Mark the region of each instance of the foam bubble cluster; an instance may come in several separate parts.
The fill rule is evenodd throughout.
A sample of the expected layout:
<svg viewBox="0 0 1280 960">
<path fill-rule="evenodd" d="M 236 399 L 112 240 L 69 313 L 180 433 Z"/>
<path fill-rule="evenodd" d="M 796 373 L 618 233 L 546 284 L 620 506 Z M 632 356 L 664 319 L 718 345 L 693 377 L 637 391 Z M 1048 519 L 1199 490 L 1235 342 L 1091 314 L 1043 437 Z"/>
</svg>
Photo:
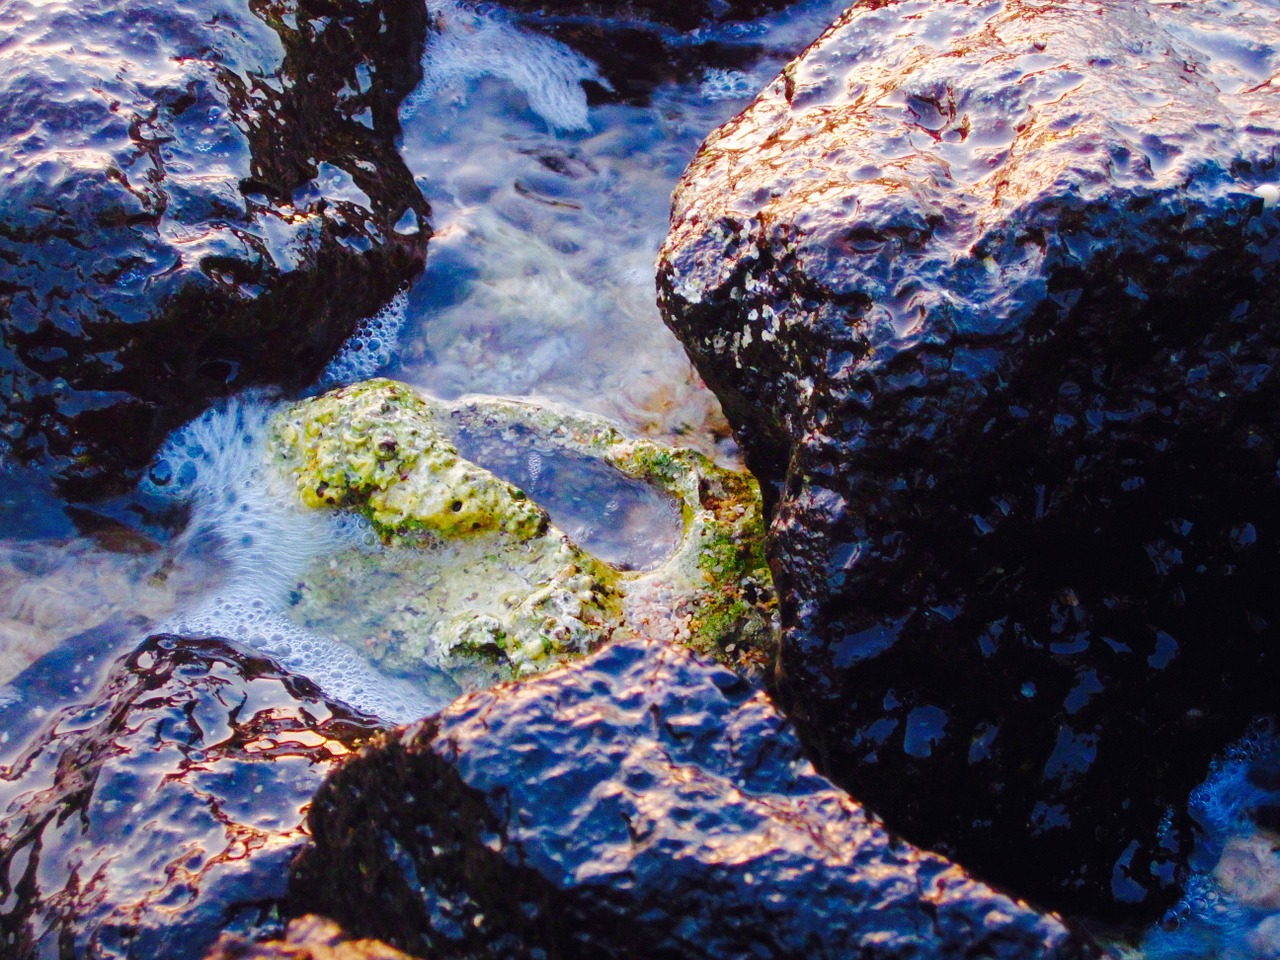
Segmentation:
<svg viewBox="0 0 1280 960">
<path fill-rule="evenodd" d="M 703 81 L 699 86 L 699 94 L 709 102 L 727 100 L 752 98 L 757 91 L 759 85 L 747 74 L 739 70 L 715 68 L 709 68 L 704 71 Z"/>
<path fill-rule="evenodd" d="M 480 11 L 451 0 L 428 0 L 427 7 L 438 28 L 429 35 L 423 61 L 423 82 L 402 108 L 406 119 L 428 98 L 486 75 L 509 81 L 526 96 L 530 107 L 553 128 L 568 131 L 585 129 L 589 127 L 587 103 L 582 81 L 593 81 L 607 86 L 594 63 L 553 38 L 528 31 L 505 19 L 498 9 Z"/>
<path fill-rule="evenodd" d="M 266 467 L 265 440 L 275 405 L 262 394 L 232 398 L 176 431 L 164 444 L 142 486 L 149 492 L 191 504 L 192 514 L 184 538 L 213 544 L 226 569 L 222 580 L 197 603 L 168 617 L 157 630 L 192 636 L 218 636 L 242 642 L 276 659 L 285 667 L 311 679 L 329 695 L 389 722 L 404 723 L 440 709 L 443 705 L 406 682 L 383 675 L 350 646 L 306 631 L 286 615 L 289 593 L 308 569 L 325 556 L 352 544 L 372 545 L 373 537 L 367 526 L 354 516 L 302 509 L 288 483 Z"/>
<path fill-rule="evenodd" d="M 1247 958 L 1280 956 L 1280 839 L 1269 817 L 1258 813 L 1280 809 L 1280 794 L 1276 792 L 1274 771 L 1258 773 L 1276 765 L 1280 743 L 1272 724 L 1260 722 L 1213 763 L 1204 782 L 1191 793 L 1187 808 L 1201 828 L 1192 860 L 1193 873 L 1187 879 L 1181 899 L 1143 941 L 1138 953 L 1146 960 L 1197 960 L 1201 958 Z"/>
<path fill-rule="evenodd" d="M 407 314 L 408 306 L 408 291 L 401 291 L 378 313 L 359 322 L 351 336 L 325 368 L 320 377 L 319 384 L 326 388 L 346 385 L 371 378 L 392 361 Z"/>
</svg>

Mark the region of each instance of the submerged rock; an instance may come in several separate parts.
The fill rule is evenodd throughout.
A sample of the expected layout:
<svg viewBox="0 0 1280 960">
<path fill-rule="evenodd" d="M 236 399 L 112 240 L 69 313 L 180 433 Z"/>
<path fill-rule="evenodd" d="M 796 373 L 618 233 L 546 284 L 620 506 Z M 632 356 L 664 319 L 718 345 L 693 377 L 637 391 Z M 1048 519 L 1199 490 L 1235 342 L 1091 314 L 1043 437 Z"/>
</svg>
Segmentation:
<svg viewBox="0 0 1280 960">
<path fill-rule="evenodd" d="M 469 686 L 547 668 L 564 659 L 588 652 L 612 638 L 660 632 L 757 674 L 775 651 L 774 594 L 764 559 L 759 490 L 748 474 L 721 469 L 698 453 L 625 437 L 607 420 L 495 398 L 442 404 L 390 380 L 372 380 L 285 408 L 274 420 L 267 454 L 308 506 L 352 510 L 368 521 L 386 549 L 351 548 L 298 583 L 292 613 L 314 631 L 338 632 L 334 617 L 348 616 L 342 597 L 360 597 L 368 656 L 398 672 L 425 666 L 447 669 Z M 525 492 L 460 455 L 451 436 L 463 437 L 482 454 L 494 447 L 516 447 L 539 459 L 574 455 L 657 488 L 673 500 L 681 531 L 671 555 L 646 570 L 629 570 L 600 559 L 564 534 Z"/>
<path fill-rule="evenodd" d="M 251 930 L 271 921 L 287 877 L 287 864 L 305 841 L 303 813 L 325 770 L 378 728 L 371 720 L 324 699 L 308 681 L 282 673 L 276 665 L 226 641 L 151 637 L 118 665 L 91 703 L 59 710 L 14 762 L 0 767 L 0 952 L 16 960 L 49 956 L 183 960 L 201 958 L 223 930 Z"/>
<path fill-rule="evenodd" d="M 916 842 L 950 851 L 975 872 L 1060 908 L 1143 913 L 1170 899 L 1191 835 L 1179 811 L 1213 753 L 1239 734 L 1253 713 L 1274 709 L 1280 624 L 1277 382 L 1280 231 L 1280 31 L 1273 4 L 1242 0 L 1201 4 L 893 0 L 855 5 L 740 116 L 710 136 L 678 188 L 658 281 L 663 312 L 723 405 L 771 507 L 770 559 L 781 592 L 784 634 L 779 690 L 819 766 Z"/>
<path fill-rule="evenodd" d="M 897 842 L 855 802 L 816 774 L 767 698 L 724 668 L 703 665 L 681 648 L 653 640 L 619 643 L 558 673 L 464 697 L 435 718 L 398 730 L 350 759 L 318 792 L 308 820 L 316 843 L 298 862 L 291 879 L 292 903 L 333 916 L 356 935 L 375 936 L 423 956 L 483 958 L 971 957 L 1094 957 L 1097 951 L 1056 921 L 990 890 L 941 858 Z"/>
<path fill-rule="evenodd" d="M 47 466 L 75 495 L 95 494 L 137 472 L 168 432 L 200 410 L 210 398 L 262 382 L 298 386 L 311 381 L 362 317 L 373 313 L 422 267 L 428 233 L 426 205 L 396 150 L 397 105 L 418 81 L 427 17 L 423 4 L 398 0 L 300 0 L 253 8 L 240 0 L 209 0 L 178 8 L 169 3 L 6 1 L 0 8 L 0 281 L 0 376 L 4 383 L 0 428 L 13 460 Z"/>
</svg>

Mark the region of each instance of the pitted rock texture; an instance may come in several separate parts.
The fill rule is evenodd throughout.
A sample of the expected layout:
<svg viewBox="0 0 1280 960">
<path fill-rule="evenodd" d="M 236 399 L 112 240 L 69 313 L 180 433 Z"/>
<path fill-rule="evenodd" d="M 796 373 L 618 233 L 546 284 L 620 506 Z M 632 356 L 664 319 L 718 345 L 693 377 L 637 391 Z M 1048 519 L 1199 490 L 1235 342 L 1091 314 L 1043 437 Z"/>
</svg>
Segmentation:
<svg viewBox="0 0 1280 960">
<path fill-rule="evenodd" d="M 1054 907 L 1140 915 L 1170 899 L 1191 835 L 1180 811 L 1213 752 L 1238 735 L 1251 715 L 1274 708 L 1280 616 L 1277 415 L 1280 91 L 1280 6 L 1247 0 L 1189 4 L 888 0 L 855 4 L 743 114 L 711 135 L 679 185 L 658 276 L 663 314 L 722 403 L 771 506 L 770 558 L 784 607 L 780 694 L 818 766 L 916 842 L 949 852 L 976 873 Z"/>
<path fill-rule="evenodd" d="M 422 4 L 401 0 L 288 0 L 250 4 L 241 0 L 192 0 L 180 4 L 4 0 L 0 10 L 0 437 L 11 459 L 46 466 L 76 496 L 102 493 L 104 483 L 121 484 L 142 467 L 166 433 L 198 412 L 210 397 L 265 383 L 299 386 L 311 381 L 362 317 L 373 313 L 422 267 L 428 234 L 427 206 L 395 148 L 398 103 L 418 81 L 428 16 Z"/>
<path fill-rule="evenodd" d="M 309 682 L 281 672 L 273 663 L 225 641 L 152 637 L 118 665 L 95 698 L 85 705 L 65 708 L 49 716 L 45 729 L 12 763 L 0 767 L 0 955 L 17 960 L 66 956 L 88 960 L 194 960 L 203 956 L 224 929 L 254 931 L 269 921 L 285 890 L 289 862 L 304 842 L 303 811 L 326 770 L 377 729 L 373 721 L 323 699 Z"/>
<path fill-rule="evenodd" d="M 1090 957 L 1096 950 L 1061 924 L 981 885 L 941 858 L 896 841 L 854 801 L 816 774 L 769 700 L 723 667 L 704 666 L 679 647 L 637 640 L 618 643 L 560 672 L 465 697 L 434 718 L 395 731 L 348 761 L 318 792 L 308 821 L 316 843 L 299 861 L 290 886 L 297 909 L 331 915 L 355 935 L 373 936 L 423 956 L 483 958 L 705 958 Z"/>
</svg>

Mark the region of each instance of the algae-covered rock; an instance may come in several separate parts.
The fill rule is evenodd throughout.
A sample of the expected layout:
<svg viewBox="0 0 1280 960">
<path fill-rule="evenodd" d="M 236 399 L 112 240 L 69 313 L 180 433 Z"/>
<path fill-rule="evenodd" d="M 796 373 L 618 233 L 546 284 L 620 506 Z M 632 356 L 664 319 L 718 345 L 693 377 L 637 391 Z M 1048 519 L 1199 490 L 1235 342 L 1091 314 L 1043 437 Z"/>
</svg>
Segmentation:
<svg viewBox="0 0 1280 960">
<path fill-rule="evenodd" d="M 523 493 L 460 457 L 456 449 L 434 425 L 431 405 L 406 386 L 377 380 L 376 387 L 358 385 L 301 403 L 276 424 L 279 449 L 290 451 L 300 496 L 308 506 L 351 506 L 367 517 L 386 541 L 422 533 L 448 538 L 495 530 L 525 542 L 546 530 L 547 514 L 526 500 Z"/>
<path fill-rule="evenodd" d="M 301 502 L 311 507 L 349 509 L 368 519 L 383 548 L 344 550 L 296 590 L 292 614 L 317 632 L 350 633 L 354 617 L 368 656 L 392 670 L 411 671 L 422 666 L 446 669 L 466 686 L 547 668 L 565 658 L 588 652 L 611 638 L 642 633 L 667 636 L 739 667 L 758 672 L 771 656 L 774 634 L 773 590 L 763 559 L 759 492 L 749 475 L 719 468 L 698 453 L 627 438 L 605 420 L 516 402 L 481 398 L 450 407 L 389 380 L 372 380 L 294 405 L 276 416 L 267 455 L 293 479 Z M 663 491 L 679 503 L 683 529 L 673 555 L 651 570 L 627 571 L 590 553 L 565 534 L 523 491 L 460 455 L 451 437 L 479 433 L 543 445 L 547 449 L 593 458 Z"/>
</svg>

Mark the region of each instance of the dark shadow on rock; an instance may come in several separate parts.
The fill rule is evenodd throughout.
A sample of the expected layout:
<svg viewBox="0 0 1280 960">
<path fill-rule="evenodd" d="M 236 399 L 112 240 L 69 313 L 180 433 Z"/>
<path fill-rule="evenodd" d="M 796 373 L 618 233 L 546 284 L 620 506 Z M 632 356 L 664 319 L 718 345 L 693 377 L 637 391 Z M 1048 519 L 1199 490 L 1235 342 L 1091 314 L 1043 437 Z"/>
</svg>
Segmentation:
<svg viewBox="0 0 1280 960">
<path fill-rule="evenodd" d="M 774 513 L 769 557 L 783 598 L 785 633 L 779 691 L 819 766 L 916 842 L 948 852 L 979 874 L 1056 908 L 1149 917 L 1173 896 L 1190 839 L 1184 801 L 1214 753 L 1239 735 L 1252 715 L 1274 709 L 1280 634 L 1280 449 L 1280 218 L 1275 204 L 1280 128 L 1280 31 L 1271 5 L 1240 0 L 1218 5 L 881 1 L 856 5 L 741 116 L 710 137 L 678 188 L 658 283 L 663 314 L 722 403 Z"/>
<path fill-rule="evenodd" d="M 349 930 L 431 957 L 556 958 L 889 958 L 906 957 L 1077 958 L 1097 956 L 1096 949 L 1061 925 L 969 878 L 955 865 L 893 839 L 864 809 L 813 771 L 791 731 L 764 695 L 724 668 L 703 665 L 681 647 L 631 640 L 615 644 L 563 671 L 464 697 L 435 717 L 392 732 L 345 763 L 317 793 L 308 821 L 316 843 L 299 859 L 289 885 L 293 911 L 330 914 Z"/>
</svg>

